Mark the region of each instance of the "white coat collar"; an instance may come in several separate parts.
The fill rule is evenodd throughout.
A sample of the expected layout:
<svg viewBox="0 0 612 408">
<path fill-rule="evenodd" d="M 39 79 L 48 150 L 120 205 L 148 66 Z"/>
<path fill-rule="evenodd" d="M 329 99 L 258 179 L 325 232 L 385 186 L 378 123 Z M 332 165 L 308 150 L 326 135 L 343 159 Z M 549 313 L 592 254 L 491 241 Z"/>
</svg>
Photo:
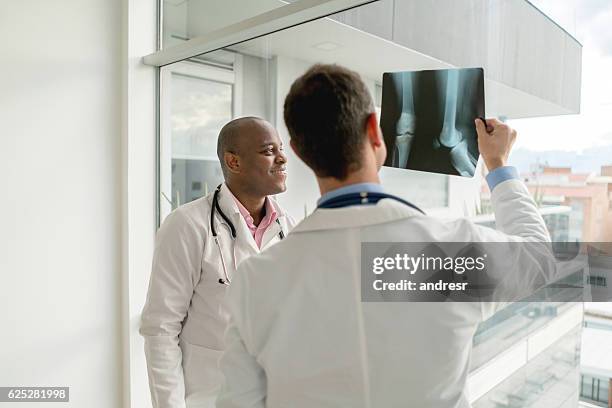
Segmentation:
<svg viewBox="0 0 612 408">
<path fill-rule="evenodd" d="M 424 216 L 420 212 L 396 200 L 390 199 L 382 199 L 375 205 L 362 205 L 333 209 L 317 209 L 311 215 L 307 217 L 292 230 L 292 234 L 303 232 L 349 228 L 356 228 L 390 222 L 415 216 Z"/>
<path fill-rule="evenodd" d="M 222 183 L 219 195 L 219 204 L 222 210 L 229 216 L 229 214 L 240 214 L 238 207 L 232 197 L 233 195 L 227 186 L 226 183 Z M 285 214 L 284 210 L 278 204 L 273 196 L 267 196 L 267 198 L 270 202 L 274 208 L 279 218 L 284 216 Z M 212 197 L 211 199 L 211 205 L 212 203 Z"/>
<path fill-rule="evenodd" d="M 239 245 L 237 250 L 234 246 L 237 264 L 252 254 L 257 253 L 268 245 L 271 240 L 277 234 L 281 227 L 275 223 L 272 224 L 264 236 L 261 249 L 257 245 L 245 221 L 240 212 L 231 192 L 225 183 L 222 183 L 218 198 L 220 207 L 233 224 L 236 229 L 237 239 L 247 246 Z M 286 215 L 283 209 L 281 208 L 273 197 L 269 196 L 268 197 L 277 214 L 277 218 L 281 222 Z M 212 194 L 209 202 L 212 207 Z M 245 249 L 250 247 L 250 250 Z"/>
</svg>

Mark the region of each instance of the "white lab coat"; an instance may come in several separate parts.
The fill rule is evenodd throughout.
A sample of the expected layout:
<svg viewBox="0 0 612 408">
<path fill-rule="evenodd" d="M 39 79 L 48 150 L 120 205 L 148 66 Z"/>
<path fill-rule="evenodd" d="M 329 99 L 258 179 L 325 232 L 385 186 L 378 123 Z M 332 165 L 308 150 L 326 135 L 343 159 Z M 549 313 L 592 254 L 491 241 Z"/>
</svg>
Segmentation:
<svg viewBox="0 0 612 408">
<path fill-rule="evenodd" d="M 383 199 L 376 205 L 317 210 L 294 229 L 290 237 L 270 250 L 243 263 L 228 296 L 232 318 L 226 336 L 226 350 L 221 360 L 221 369 L 227 379 L 217 402 L 217 408 L 250 407 L 373 407 L 457 408 L 470 406 L 465 390 L 472 341 L 478 323 L 490 316 L 501 306 L 497 303 L 361 303 L 360 280 L 360 245 L 362 241 L 463 242 L 549 241 L 548 231 L 528 191 L 520 180 L 508 180 L 498 185 L 491 194 L 498 227 L 504 233 L 478 226 L 466 220 L 446 222 L 424 215 L 394 200 Z M 509 257 L 522 255 L 509 253 Z"/>
<path fill-rule="evenodd" d="M 150 389 L 154 408 L 193 408 L 214 407 L 214 402 L 222 382 L 222 377 L 218 367 L 218 360 L 224 348 L 223 337 L 229 318 L 225 303 L 229 286 L 219 283 L 219 279 L 225 279 L 219 249 L 212 238 L 210 230 L 210 217 L 213 193 L 180 207 L 167 217 L 157 234 L 149 288 L 146 303 L 143 310 L 140 332 L 144 337 Z M 229 227 L 216 211 L 215 225 L 230 279 L 235 277 L 236 266 L 249 257 L 260 252 L 247 226 L 227 188 L 224 183 L 219 194 L 219 206 L 236 227 L 237 239 L 232 239 Z M 261 251 L 279 241 L 280 226 L 275 221 L 263 235 Z M 271 197 L 284 233 L 288 233 L 295 223 L 280 207 Z"/>
</svg>

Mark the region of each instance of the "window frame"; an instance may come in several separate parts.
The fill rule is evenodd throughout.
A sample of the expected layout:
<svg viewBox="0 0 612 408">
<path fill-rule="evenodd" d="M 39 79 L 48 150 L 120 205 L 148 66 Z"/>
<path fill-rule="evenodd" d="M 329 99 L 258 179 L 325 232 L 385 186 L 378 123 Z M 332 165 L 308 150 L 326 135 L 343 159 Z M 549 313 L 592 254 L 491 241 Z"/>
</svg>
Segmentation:
<svg viewBox="0 0 612 408">
<path fill-rule="evenodd" d="M 226 66 L 220 66 L 192 60 L 182 61 L 160 68 L 159 131 L 159 145 L 158 162 L 159 176 L 158 187 L 159 193 L 157 198 L 159 203 L 159 211 L 157 223 L 158 228 L 164 219 L 172 210 L 171 198 L 172 182 L 172 120 L 171 116 L 172 108 L 171 94 L 172 90 L 172 78 L 175 74 L 197 79 L 230 85 L 232 89 L 231 97 L 232 101 L 232 118 L 240 116 L 242 111 L 242 55 L 235 54 L 233 64 Z"/>
</svg>

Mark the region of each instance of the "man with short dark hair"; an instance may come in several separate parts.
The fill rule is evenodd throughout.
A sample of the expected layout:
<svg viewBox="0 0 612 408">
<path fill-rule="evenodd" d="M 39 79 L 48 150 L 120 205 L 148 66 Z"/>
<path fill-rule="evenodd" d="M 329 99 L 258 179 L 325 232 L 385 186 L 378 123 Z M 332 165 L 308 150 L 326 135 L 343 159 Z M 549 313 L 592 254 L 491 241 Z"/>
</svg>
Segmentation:
<svg viewBox="0 0 612 408">
<path fill-rule="evenodd" d="M 350 174 L 364 167 L 362 162 L 365 158 L 362 153 L 363 147 L 363 130 L 372 124 L 367 122 L 376 119 L 374 105 L 367 88 L 356 73 L 337 66 L 331 67 L 319 66 L 311 69 L 312 75 L 299 78 L 294 84 L 285 102 L 285 122 L 291 136 L 292 145 L 303 161 L 320 177 L 343 180 Z M 384 143 L 376 152 L 380 156 L 385 154 Z M 305 97 L 300 99 L 297 90 Z"/>
<path fill-rule="evenodd" d="M 408 201 L 385 193 L 377 174 L 386 157 L 386 151 L 371 97 L 357 73 L 336 65 L 316 65 L 295 81 L 285 101 L 284 115 L 294 151 L 315 173 L 321 193 L 317 210 L 295 228 L 290 237 L 262 255 L 251 258 L 240 266 L 238 276 L 229 293 L 231 320 L 226 336 L 226 351 L 221 360 L 221 367 L 226 379 L 217 407 L 376 407 L 461 408 L 470 406 L 465 389 L 473 335 L 479 322 L 493 314 L 500 305 L 479 302 L 461 303 L 366 303 L 361 300 L 361 242 L 548 242 L 549 238 L 545 225 L 527 189 L 517 177 L 517 171 L 505 165 L 517 132 L 495 119 L 486 120 L 486 126 L 475 118 L 480 152 L 490 172 L 487 176 L 499 231 L 478 226 L 466 220 L 444 221 L 428 216 Z M 527 256 L 517 246 L 508 246 L 508 258 L 520 260 Z"/>
<path fill-rule="evenodd" d="M 281 141 L 276 130 L 265 120 L 253 116 L 233 120 L 224 126 L 219 134 L 217 151 L 225 181 L 215 192 L 180 207 L 167 217 L 157 234 L 153 263 L 147 300 L 143 311 L 140 332 L 144 337 L 150 389 L 154 408 L 212 408 L 223 379 L 216 363 L 224 347 L 223 336 L 228 320 L 228 313 L 225 306 L 225 295 L 240 262 L 283 239 L 295 223 L 282 209 L 272 196 L 286 190 L 286 159 Z"/>
</svg>

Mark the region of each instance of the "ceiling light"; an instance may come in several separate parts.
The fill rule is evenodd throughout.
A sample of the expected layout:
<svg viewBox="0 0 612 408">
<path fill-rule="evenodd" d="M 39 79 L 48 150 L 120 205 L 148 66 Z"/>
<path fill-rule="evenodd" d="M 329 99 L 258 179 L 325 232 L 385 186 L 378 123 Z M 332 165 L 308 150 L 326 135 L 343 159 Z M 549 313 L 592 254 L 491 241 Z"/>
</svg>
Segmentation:
<svg viewBox="0 0 612 408">
<path fill-rule="evenodd" d="M 331 51 L 339 48 L 343 46 L 340 45 L 332 42 L 323 42 L 312 46 L 314 48 L 325 51 Z"/>
</svg>

